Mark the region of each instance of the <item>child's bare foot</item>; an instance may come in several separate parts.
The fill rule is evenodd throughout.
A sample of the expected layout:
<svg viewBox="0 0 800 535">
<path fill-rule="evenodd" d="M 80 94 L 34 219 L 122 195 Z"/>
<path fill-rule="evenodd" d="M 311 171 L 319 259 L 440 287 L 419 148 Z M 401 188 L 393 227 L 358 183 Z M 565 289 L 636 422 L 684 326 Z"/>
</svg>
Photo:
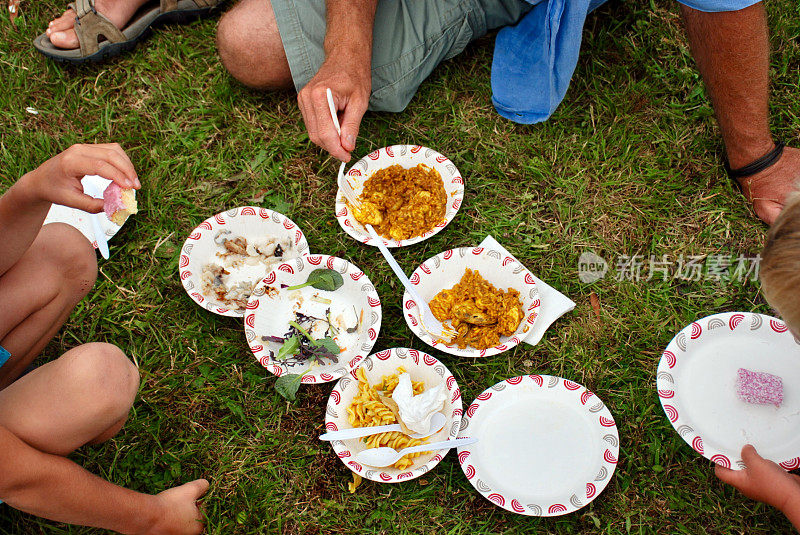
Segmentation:
<svg viewBox="0 0 800 535">
<path fill-rule="evenodd" d="M 50 22 L 46 34 L 54 46 L 65 49 L 74 49 L 80 47 L 74 28 L 76 14 L 72 9 L 68 9 L 63 15 Z M 110 20 L 117 28 L 122 29 L 141 6 L 149 0 L 95 0 L 95 7 L 98 12 Z"/>
<path fill-rule="evenodd" d="M 786 147 L 780 159 L 773 165 L 754 175 L 740 179 L 744 195 L 750 201 L 757 216 L 765 222 L 770 225 L 775 221 L 784 206 L 786 198 L 789 194 L 797 190 L 800 179 L 800 149 Z"/>
</svg>

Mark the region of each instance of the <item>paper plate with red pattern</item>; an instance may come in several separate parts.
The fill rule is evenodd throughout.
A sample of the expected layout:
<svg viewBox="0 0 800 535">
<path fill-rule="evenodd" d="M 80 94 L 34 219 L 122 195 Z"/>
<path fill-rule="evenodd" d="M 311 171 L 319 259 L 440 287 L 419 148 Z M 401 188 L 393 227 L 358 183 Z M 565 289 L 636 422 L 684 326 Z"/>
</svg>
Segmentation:
<svg viewBox="0 0 800 535">
<path fill-rule="evenodd" d="M 432 229 L 417 237 L 405 240 L 384 239 L 388 247 L 401 247 L 418 243 L 438 233 L 452 221 L 462 204 L 464 195 L 464 180 L 457 168 L 449 159 L 432 149 L 417 145 L 395 145 L 376 150 L 358 161 L 346 172 L 345 178 L 356 193 L 360 194 L 367 179 L 378 170 L 397 164 L 405 168 L 410 168 L 423 164 L 438 171 L 443 181 L 447 199 L 445 220 Z M 335 214 L 340 225 L 346 233 L 364 244 L 376 246 L 364 226 L 353 217 L 352 211 L 340 189 L 336 196 Z"/>
<path fill-rule="evenodd" d="M 498 345 L 481 350 L 468 346 L 462 349 L 433 338 L 421 325 L 419 308 L 406 290 L 403 297 L 403 311 L 407 324 L 414 334 L 430 346 L 450 354 L 465 357 L 484 357 L 498 354 L 517 346 L 534 325 L 539 313 L 541 303 L 538 288 L 532 275 L 528 269 L 512 257 L 495 250 L 478 247 L 452 249 L 439 254 L 425 261 L 415 270 L 410 279 L 421 298 L 430 302 L 442 289 L 450 289 L 461 280 L 466 268 L 478 271 L 483 278 L 499 289 L 506 290 L 510 287 L 519 291 L 523 311 L 525 315 L 513 336 L 501 337 Z"/>
<path fill-rule="evenodd" d="M 357 267 L 344 259 L 326 255 L 307 255 L 277 265 L 255 288 L 249 300 L 244 319 L 244 327 L 246 338 L 252 352 L 261 365 L 277 376 L 288 373 L 303 374 L 302 383 L 321 383 L 335 380 L 355 369 L 370 352 L 379 334 L 382 316 L 380 299 L 369 278 Z M 296 320 L 296 311 L 317 318 L 331 318 L 337 333 L 330 333 L 342 351 L 335 359 L 327 359 L 310 365 L 307 360 L 291 357 L 280 361 L 275 358 L 282 344 L 263 339 L 268 336 L 283 337 L 289 329 L 289 321 Z M 310 272 L 319 268 L 328 268 L 339 272 L 343 279 L 343 286 L 334 291 L 320 290 L 310 286 L 290 291 L 285 288 L 305 283 Z M 319 340 L 328 328 L 325 322 L 319 320 L 317 331 L 309 333 Z M 355 328 L 352 333 L 347 328 Z"/>
<path fill-rule="evenodd" d="M 459 437 L 479 437 L 479 442 L 458 449 L 458 459 L 467 478 L 480 494 L 495 504 L 512 512 L 532 516 L 558 516 L 578 510 L 596 498 L 607 486 L 615 470 L 619 456 L 619 437 L 613 417 L 603 402 L 583 385 L 561 378 L 545 375 L 526 375 L 505 380 L 483 391 L 467 409 L 462 420 Z"/>
<path fill-rule="evenodd" d="M 58 223 L 65 223 L 74 227 L 82 233 L 89 241 L 96 250 L 97 244 L 92 224 L 88 216 L 87 212 L 66 206 L 53 204 L 50 209 L 43 224 Z M 107 241 L 111 240 L 122 227 L 113 222 L 101 212 L 98 219 L 102 230 L 106 237 Z M 93 183 L 97 189 L 103 192 L 112 181 L 96 175 L 86 175 L 81 181 L 83 185 L 89 182 Z M 137 190 L 132 190 L 135 198 Z"/>
<path fill-rule="evenodd" d="M 678 434 L 698 453 L 717 464 L 734 469 L 744 468 L 740 455 L 743 445 L 752 444 L 762 456 L 780 464 L 787 470 L 800 468 L 800 391 L 796 390 L 800 384 L 800 344 L 781 320 L 765 315 L 747 312 L 727 312 L 713 315 L 697 320 L 680 331 L 667 346 L 658 365 L 656 387 L 665 413 Z M 750 404 L 738 398 L 736 383 L 739 368 L 776 375 L 783 380 L 783 400 L 779 407 L 769 404 Z"/>
<path fill-rule="evenodd" d="M 454 377 L 445 365 L 431 355 L 417 350 L 405 348 L 391 348 L 371 355 L 363 361 L 362 366 L 371 385 L 380 383 L 383 376 L 397 373 L 397 368 L 402 367 L 409 373 L 413 381 L 423 381 L 426 389 L 442 384 L 446 387 L 448 394 L 443 411 L 448 420 L 442 430 L 427 439 L 429 443 L 457 438 L 461 426 L 462 410 L 462 401 L 459 387 Z M 354 460 L 355 456 L 366 448 L 362 438 L 342 441 L 331 441 L 332 446 L 337 455 L 348 468 L 364 478 L 383 483 L 396 483 L 416 478 L 430 471 L 442 460 L 450 449 L 444 449 L 426 453 L 414 459 L 414 464 L 406 469 L 400 470 L 393 467 L 375 468 L 360 464 Z M 326 432 L 353 428 L 349 422 L 347 410 L 358 391 L 358 380 L 354 369 L 336 384 L 329 398 L 326 409 L 325 424 Z"/>
<path fill-rule="evenodd" d="M 183 245 L 179 259 L 179 275 L 186 292 L 195 303 L 212 312 L 224 316 L 241 318 L 244 314 L 244 310 L 234 308 L 228 304 L 218 302 L 216 297 L 203 294 L 202 274 L 204 266 L 217 260 L 217 255 L 222 249 L 214 241 L 220 232 L 229 231 L 231 237 L 241 236 L 249 240 L 273 237 L 287 241 L 293 249 L 284 252 L 284 258 L 289 259 L 308 254 L 309 248 L 305 235 L 293 221 L 284 215 L 266 208 L 244 206 L 225 211 L 208 218 L 191 232 Z M 272 266 L 260 265 L 247 265 L 240 275 L 255 284 L 272 269 Z"/>
</svg>

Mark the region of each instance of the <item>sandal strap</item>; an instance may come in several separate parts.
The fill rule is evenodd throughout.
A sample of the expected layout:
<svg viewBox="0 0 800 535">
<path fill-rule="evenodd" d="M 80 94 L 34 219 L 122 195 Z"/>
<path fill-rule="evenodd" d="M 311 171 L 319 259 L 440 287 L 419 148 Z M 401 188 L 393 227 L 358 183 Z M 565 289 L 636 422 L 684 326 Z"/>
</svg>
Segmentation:
<svg viewBox="0 0 800 535">
<path fill-rule="evenodd" d="M 775 164 L 779 160 L 782 155 L 785 145 L 781 140 L 775 141 L 775 147 L 767 153 L 749 164 L 733 170 L 728 163 L 727 156 L 724 160 L 724 167 L 726 172 L 730 178 L 735 179 L 745 178 L 756 174 Z"/>
<path fill-rule="evenodd" d="M 128 38 L 110 21 L 104 16 L 96 11 L 93 0 L 76 0 L 74 4 L 70 4 L 77 14 L 74 29 L 79 40 L 81 56 L 89 56 L 99 51 L 99 38 L 104 37 L 108 42 L 115 43 L 124 41 Z"/>
<path fill-rule="evenodd" d="M 160 0 L 160 8 L 162 13 L 176 10 L 178 6 L 178 0 Z M 222 0 L 194 0 L 194 2 L 198 8 L 209 8 L 214 7 L 219 4 Z"/>
</svg>

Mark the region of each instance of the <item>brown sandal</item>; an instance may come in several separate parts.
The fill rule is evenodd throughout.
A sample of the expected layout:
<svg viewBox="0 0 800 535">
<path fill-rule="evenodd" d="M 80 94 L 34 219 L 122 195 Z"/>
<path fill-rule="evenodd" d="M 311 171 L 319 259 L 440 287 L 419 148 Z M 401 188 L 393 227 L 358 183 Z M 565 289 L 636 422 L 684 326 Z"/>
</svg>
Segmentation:
<svg viewBox="0 0 800 535">
<path fill-rule="evenodd" d="M 131 49 L 147 36 L 153 25 L 166 22 L 184 23 L 207 16 L 219 8 L 225 0 L 160 0 L 159 4 L 148 3 L 139 10 L 123 30 L 118 29 L 104 16 L 95 9 L 94 0 L 77 0 L 67 6 L 77 13 L 74 28 L 79 41 L 80 47 L 76 49 L 62 49 L 54 46 L 46 34 L 39 35 L 33 42 L 36 49 L 46 56 L 58 61 L 73 64 L 96 63 Z"/>
</svg>

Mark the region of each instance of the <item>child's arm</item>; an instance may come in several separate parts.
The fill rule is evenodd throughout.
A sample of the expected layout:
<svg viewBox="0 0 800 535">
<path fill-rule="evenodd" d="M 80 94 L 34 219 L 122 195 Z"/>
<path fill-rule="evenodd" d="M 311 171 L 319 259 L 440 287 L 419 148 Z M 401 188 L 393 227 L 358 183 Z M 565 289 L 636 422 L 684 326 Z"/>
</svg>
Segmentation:
<svg viewBox="0 0 800 535">
<path fill-rule="evenodd" d="M 14 508 L 55 521 L 107 529 L 126 534 L 157 534 L 194 535 L 203 531 L 202 517 L 196 502 L 208 489 L 208 481 L 199 480 L 165 491 L 157 495 L 147 495 L 120 487 L 93 475 L 66 458 L 41 452 L 31 447 L 0 425 L 0 498 Z"/>
<path fill-rule="evenodd" d="M 800 530 L 800 476 L 788 473 L 777 464 L 761 457 L 752 445 L 746 445 L 742 450 L 741 456 L 747 468 L 741 470 L 732 470 L 716 465 L 715 474 L 720 480 L 733 486 L 749 498 L 763 502 L 776 508 L 783 512 L 796 529 Z"/>
<path fill-rule="evenodd" d="M 140 186 L 133 164 L 119 145 L 115 144 L 98 145 L 74 145 L 23 176 L 0 198 L 0 272 L 1 276 L 19 260 L 32 243 L 39 231 L 52 203 L 60 204 L 89 212 L 96 213 L 103 209 L 103 201 L 84 194 L 80 180 L 86 174 L 96 174 L 117 182 L 123 188 L 139 188 Z"/>
</svg>

